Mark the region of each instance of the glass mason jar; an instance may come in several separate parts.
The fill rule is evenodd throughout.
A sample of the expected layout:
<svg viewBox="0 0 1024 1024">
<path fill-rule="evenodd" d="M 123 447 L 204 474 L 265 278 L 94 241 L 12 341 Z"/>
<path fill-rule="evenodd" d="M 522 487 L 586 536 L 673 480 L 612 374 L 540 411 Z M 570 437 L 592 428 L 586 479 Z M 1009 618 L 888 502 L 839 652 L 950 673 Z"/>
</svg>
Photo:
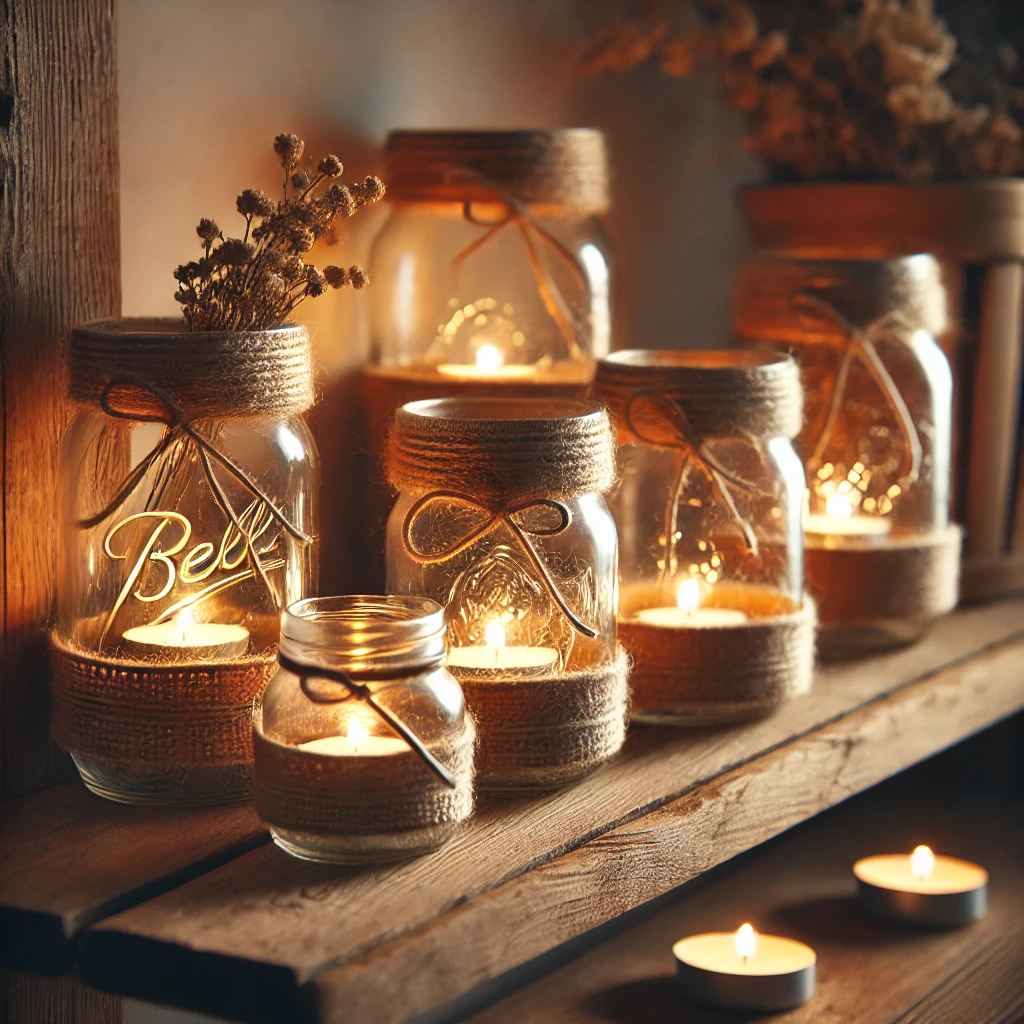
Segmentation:
<svg viewBox="0 0 1024 1024">
<path fill-rule="evenodd" d="M 293 326 L 248 333 L 188 333 L 174 320 L 130 319 L 92 323 L 73 332 L 69 356 L 70 392 L 77 410 L 62 443 L 57 618 L 52 637 L 54 664 L 53 732 L 57 741 L 69 750 L 87 786 L 99 795 L 126 803 L 214 802 L 247 797 L 251 787 L 251 707 L 274 667 L 280 609 L 316 588 L 316 447 L 300 415 L 313 401 L 310 349 L 305 329 Z"/>
<path fill-rule="evenodd" d="M 763 714 L 810 685 L 813 657 L 814 614 L 804 603 L 801 519 L 805 474 L 789 440 L 800 427 L 802 399 L 797 366 L 789 357 L 738 351 L 622 351 L 599 362 L 593 394 L 610 408 L 618 427 L 620 483 L 610 502 L 620 537 L 619 635 L 634 659 L 632 718 L 653 723 L 696 724 L 744 719 Z"/>
<path fill-rule="evenodd" d="M 305 859 L 346 863 L 397 860 L 439 847 L 473 811 L 473 752 L 475 729 L 457 680 L 445 669 L 445 622 L 442 607 L 424 598 L 348 596 L 310 599 L 295 604 L 283 614 L 278 669 L 254 718 L 256 811 L 270 824 L 275 842 L 289 853 Z"/>
<path fill-rule="evenodd" d="M 370 296 L 370 353 L 363 375 L 364 448 L 379 459 L 395 409 L 411 401 L 455 395 L 583 397 L 593 376 L 594 361 L 610 350 L 610 272 L 607 240 L 597 217 L 608 209 L 607 164 L 603 135 L 593 128 L 538 131 L 404 131 L 391 133 L 387 147 L 388 218 L 373 245 L 369 269 L 374 281 Z M 383 529 L 391 499 L 385 486 L 367 494 L 370 534 Z"/>
<path fill-rule="evenodd" d="M 387 585 L 390 593 L 426 595 L 444 605 L 448 624 L 449 665 L 464 687 L 480 731 L 479 779 L 485 786 L 554 784 L 592 769 L 621 746 L 626 693 L 616 645 L 617 540 L 613 521 L 602 496 L 614 480 L 614 452 L 607 414 L 594 403 L 568 400 L 464 398 L 411 403 L 398 411 L 388 451 L 388 476 L 399 494 L 388 524 Z M 529 725 L 526 720 L 544 705 L 544 690 L 572 685 L 597 694 L 589 710 L 608 725 L 608 739 L 592 757 L 537 738 L 549 726 L 568 735 L 584 725 L 570 717 Z M 509 729 L 533 730 L 537 750 L 531 755 L 526 741 L 506 759 L 496 751 Z"/>
<path fill-rule="evenodd" d="M 840 654 L 882 649 L 918 639 L 936 617 L 952 609 L 957 599 L 960 531 L 949 524 L 952 432 L 952 376 L 948 361 L 936 338 L 945 331 L 946 296 L 939 262 L 925 254 L 893 260 L 825 260 L 762 254 L 747 260 L 737 283 L 736 326 L 744 340 L 790 351 L 800 364 L 806 397 L 805 422 L 797 441 L 806 469 L 809 503 L 805 531 L 808 588 L 818 601 L 824 653 Z"/>
</svg>

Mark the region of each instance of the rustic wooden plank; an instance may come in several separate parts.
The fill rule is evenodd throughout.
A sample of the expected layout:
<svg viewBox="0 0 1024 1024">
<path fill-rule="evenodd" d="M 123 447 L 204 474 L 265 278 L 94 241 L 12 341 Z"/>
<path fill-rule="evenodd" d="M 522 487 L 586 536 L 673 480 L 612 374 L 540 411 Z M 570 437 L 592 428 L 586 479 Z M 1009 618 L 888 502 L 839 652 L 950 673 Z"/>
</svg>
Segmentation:
<svg viewBox="0 0 1024 1024">
<path fill-rule="evenodd" d="M 119 234 L 115 0 L 41 0 L 0 5 L 4 52 L 0 61 L 0 108 L 7 124 L 0 123 L 0 221 L 4 255 L 0 263 L 0 362 L 3 403 L 4 664 L 6 793 L 26 793 L 68 776 L 71 764 L 48 738 L 47 685 L 44 628 L 51 612 L 55 575 L 57 449 L 68 411 L 63 386 L 63 351 L 68 331 L 74 323 L 120 312 Z"/>
<path fill-rule="evenodd" d="M 100 800 L 76 782 L 0 804 L 0 967 L 53 975 L 70 969 L 72 938 L 87 925 L 177 885 L 268 840 L 267 832 L 250 805 L 191 810 L 131 807 Z"/>
<path fill-rule="evenodd" d="M 986 653 L 966 665 L 955 666 L 881 700 L 703 786 L 683 798 L 598 837 L 578 849 L 452 911 L 424 929 L 384 946 L 353 964 L 321 974 L 314 981 L 324 1020 L 400 1021 L 438 1005 L 700 875 L 719 864 L 1024 706 L 1022 667 L 1024 639 Z"/>
<path fill-rule="evenodd" d="M 440 852 L 410 863 L 378 869 L 342 869 L 297 862 L 270 845 L 85 932 L 78 967 L 90 984 L 142 998 L 255 1021 L 286 1016 L 315 991 L 325 999 L 325 1015 L 357 992 L 365 964 L 382 963 L 380 982 L 390 993 L 366 1020 L 389 1019 L 380 1015 L 399 989 L 407 1012 L 447 999 L 458 992 L 420 975 L 419 949 L 435 949 L 432 937 L 437 920 L 460 923 L 467 908 L 496 906 L 511 914 L 523 899 L 516 888 L 506 904 L 502 887 L 521 877 L 527 893 L 537 877 L 543 904 L 528 911 L 548 924 L 525 922 L 536 945 L 510 943 L 505 958 L 489 943 L 450 955 L 468 962 L 456 970 L 471 984 L 558 942 L 592 924 L 584 914 L 557 916 L 574 903 L 571 872 L 561 893 L 558 884 L 572 851 L 608 864 L 615 883 L 633 889 L 631 858 L 663 849 L 645 835 L 647 822 L 674 832 L 653 813 L 675 800 L 722 810 L 738 798 L 718 777 L 735 769 L 740 790 L 744 773 L 765 778 L 768 792 L 790 793 L 775 770 L 753 766 L 759 759 L 792 758 L 796 769 L 814 753 L 816 767 L 792 801 L 777 807 L 784 823 L 762 822 L 742 835 L 730 826 L 683 858 L 688 870 L 699 871 L 766 836 L 757 829 L 785 827 L 1024 704 L 1024 687 L 1006 666 L 1022 653 L 994 649 L 980 680 L 971 668 L 974 653 L 1024 634 L 1024 601 L 956 613 L 915 649 L 820 671 L 814 692 L 767 720 L 738 728 L 687 732 L 635 728 L 621 757 L 575 787 L 551 795 L 486 800 L 475 820 Z M 941 669 L 951 673 L 907 693 L 908 714 L 924 713 L 929 726 L 902 737 L 879 725 L 885 741 L 871 742 L 870 722 L 852 719 L 849 743 L 841 723 L 893 693 L 898 708 L 902 688 Z M 615 889 L 597 901 L 605 917 L 617 912 L 624 895 Z M 872 750 L 868 764 L 860 756 L 832 765 L 850 746 Z M 667 843 L 673 860 L 694 837 L 684 827 L 685 839 Z M 408 950 L 410 969 L 389 973 L 406 954 L 388 960 L 394 949 Z M 815 773 L 833 766 L 838 777 L 825 786 Z M 840 734 L 823 739 L 815 732 L 834 722 Z M 936 686 L 945 702 L 940 710 L 928 695 Z M 472 917 L 486 935 L 504 935 Z M 906 714 L 891 719 L 906 728 Z M 619 828 L 629 840 L 619 849 Z M 653 894 L 635 885 L 644 900 Z"/>
<path fill-rule="evenodd" d="M 810 822 L 695 893 L 686 887 L 651 914 L 471 1018 L 472 1024 L 547 1024 L 633 1024 L 679 1020 L 694 1024 L 721 1024 L 752 1019 L 749 1015 L 716 1013 L 683 1001 L 675 984 L 671 945 L 686 934 L 733 929 L 747 919 L 762 931 L 788 935 L 811 944 L 819 955 L 818 992 L 804 1008 L 770 1018 L 779 1024 L 864 1024 L 1013 1021 L 1024 1014 L 1024 819 L 1019 799 L 937 789 L 930 777 L 890 782 Z M 862 917 L 854 902 L 850 866 L 860 855 L 910 848 L 920 840 L 987 865 L 992 876 L 989 918 L 975 926 L 949 931 L 918 931 Z"/>
<path fill-rule="evenodd" d="M 0 1020 L 5 1024 L 122 1024 L 122 1002 L 120 998 L 88 988 L 72 977 L 58 978 L 41 978 L 4 970 L 0 974 Z"/>
</svg>

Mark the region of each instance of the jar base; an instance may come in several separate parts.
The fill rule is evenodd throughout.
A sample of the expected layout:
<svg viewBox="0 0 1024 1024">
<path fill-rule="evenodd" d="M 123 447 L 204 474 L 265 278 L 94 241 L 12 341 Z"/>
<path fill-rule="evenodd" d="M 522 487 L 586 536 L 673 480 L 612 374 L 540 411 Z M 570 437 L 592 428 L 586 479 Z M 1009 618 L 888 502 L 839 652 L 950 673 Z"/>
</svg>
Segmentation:
<svg viewBox="0 0 1024 1024">
<path fill-rule="evenodd" d="M 924 637 L 935 621 L 934 616 L 920 619 L 888 620 L 875 623 L 820 625 L 817 641 L 818 658 L 823 661 L 841 661 L 878 654 L 912 645 Z"/>
<path fill-rule="evenodd" d="M 252 765 L 248 763 L 208 766 L 183 766 L 173 771 L 157 771 L 112 764 L 85 754 L 72 752 L 72 758 L 86 787 L 95 795 L 114 802 L 138 805 L 169 806 L 201 806 L 234 803 L 252 799 Z"/>
<path fill-rule="evenodd" d="M 779 701 L 769 704 L 708 705 L 704 707 L 696 706 L 671 710 L 656 710 L 632 709 L 630 716 L 631 723 L 648 725 L 696 728 L 736 724 L 765 718 L 776 712 L 782 705 Z"/>
<path fill-rule="evenodd" d="M 440 848 L 451 836 L 459 823 L 447 823 L 409 831 L 371 835 L 343 835 L 297 831 L 271 827 L 271 835 L 277 846 L 293 857 L 307 861 L 348 865 L 397 862 L 426 854 Z"/>
</svg>

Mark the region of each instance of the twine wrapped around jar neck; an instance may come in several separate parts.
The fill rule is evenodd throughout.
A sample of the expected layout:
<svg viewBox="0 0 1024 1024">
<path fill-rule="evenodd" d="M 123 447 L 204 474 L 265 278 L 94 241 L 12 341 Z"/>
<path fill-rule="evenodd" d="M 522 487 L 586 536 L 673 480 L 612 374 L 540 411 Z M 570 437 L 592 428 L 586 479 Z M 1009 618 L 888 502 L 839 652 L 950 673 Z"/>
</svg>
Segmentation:
<svg viewBox="0 0 1024 1024">
<path fill-rule="evenodd" d="M 561 206 L 585 215 L 604 213 L 609 208 L 607 155 L 602 133 L 592 127 L 526 131 L 397 131 L 390 134 L 387 144 L 388 199 L 400 201 L 443 202 L 494 202 L 496 185 L 519 201 L 528 204 Z"/>
</svg>

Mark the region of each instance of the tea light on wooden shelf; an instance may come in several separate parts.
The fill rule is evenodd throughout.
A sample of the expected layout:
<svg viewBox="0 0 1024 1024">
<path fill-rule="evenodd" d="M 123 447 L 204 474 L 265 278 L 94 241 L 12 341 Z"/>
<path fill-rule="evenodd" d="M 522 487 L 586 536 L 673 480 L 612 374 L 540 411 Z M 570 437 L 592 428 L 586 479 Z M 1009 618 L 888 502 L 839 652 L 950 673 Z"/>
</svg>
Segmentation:
<svg viewBox="0 0 1024 1024">
<path fill-rule="evenodd" d="M 528 365 L 505 365 L 505 358 L 500 349 L 491 344 L 482 344 L 476 351 L 474 364 L 439 364 L 436 369 L 440 374 L 462 379 L 500 379 L 505 380 L 529 378 L 535 374 L 535 368 Z"/>
<path fill-rule="evenodd" d="M 814 995 L 816 978 L 816 955 L 813 949 L 797 941 L 782 937 L 758 934 L 747 922 L 734 933 L 707 933 L 682 939 L 672 946 L 679 980 L 687 997 L 702 1004 L 727 1009 L 764 1012 L 787 1010 L 807 1002 Z"/>
<path fill-rule="evenodd" d="M 506 645 L 505 629 L 498 620 L 485 627 L 485 644 L 450 648 L 448 655 L 448 666 L 457 676 L 470 673 L 479 678 L 490 676 L 542 675 L 555 669 L 558 661 L 558 651 L 551 647 L 539 646 Z"/>
<path fill-rule="evenodd" d="M 984 918 L 987 912 L 987 893 L 988 875 L 984 868 L 970 862 L 946 856 L 935 856 L 928 846 L 919 846 L 910 854 L 879 855 L 858 860 L 853 867 L 861 906 L 871 914 L 918 925 L 947 926 L 965 924 Z"/>
<path fill-rule="evenodd" d="M 700 579 L 696 577 L 691 577 L 679 583 L 676 590 L 676 605 L 641 609 L 633 614 L 633 621 L 648 625 L 670 628 L 701 628 L 739 625 L 747 622 L 748 616 L 741 610 L 712 607 L 700 607 L 704 588 Z"/>
<path fill-rule="evenodd" d="M 349 724 L 346 735 L 337 735 L 323 737 L 298 744 L 298 749 L 322 755 L 339 756 L 372 757 L 406 753 L 410 749 L 408 744 L 398 736 L 382 735 L 371 735 L 359 718 L 354 718 Z"/>
<path fill-rule="evenodd" d="M 249 648 L 250 632 L 241 625 L 195 621 L 190 610 L 185 609 L 171 621 L 129 628 L 122 636 L 130 653 L 145 657 L 159 656 L 163 659 L 184 660 L 191 662 L 230 660 L 245 655 Z"/>
<path fill-rule="evenodd" d="M 828 543 L 830 539 L 841 544 L 849 540 L 883 544 L 891 532 L 891 522 L 883 516 L 854 514 L 854 507 L 848 498 L 841 494 L 833 494 L 826 499 L 826 512 L 807 515 L 804 527 L 804 533 Z"/>
</svg>

